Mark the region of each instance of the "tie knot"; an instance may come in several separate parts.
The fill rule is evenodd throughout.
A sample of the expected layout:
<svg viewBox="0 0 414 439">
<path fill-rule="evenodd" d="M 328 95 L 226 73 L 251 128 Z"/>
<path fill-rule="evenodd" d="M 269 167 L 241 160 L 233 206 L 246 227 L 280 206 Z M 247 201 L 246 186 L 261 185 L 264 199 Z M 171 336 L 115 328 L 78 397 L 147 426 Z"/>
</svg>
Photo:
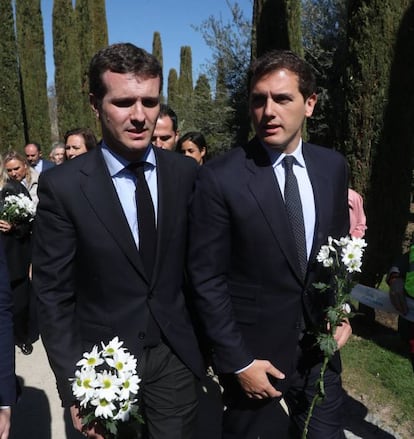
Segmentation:
<svg viewBox="0 0 414 439">
<path fill-rule="evenodd" d="M 144 167 L 146 163 L 147 162 L 141 161 L 139 162 L 132 162 L 129 164 L 128 164 L 126 168 L 130 170 L 133 174 L 137 176 L 139 175 L 143 175 Z"/>
<path fill-rule="evenodd" d="M 285 156 L 285 158 L 283 159 L 285 167 L 287 170 L 292 171 L 294 162 L 295 160 L 294 156 Z"/>
</svg>

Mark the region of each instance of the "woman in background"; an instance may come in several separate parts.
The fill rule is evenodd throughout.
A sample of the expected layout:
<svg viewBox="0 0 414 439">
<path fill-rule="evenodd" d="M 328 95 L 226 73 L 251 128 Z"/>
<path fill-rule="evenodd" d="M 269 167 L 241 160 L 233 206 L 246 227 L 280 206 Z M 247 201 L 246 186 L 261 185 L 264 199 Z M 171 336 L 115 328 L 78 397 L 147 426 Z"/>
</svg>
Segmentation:
<svg viewBox="0 0 414 439">
<path fill-rule="evenodd" d="M 49 155 L 50 160 L 57 165 L 61 164 L 65 161 L 66 157 L 66 151 L 65 144 L 62 142 L 57 142 L 53 143 L 52 148 Z"/>
<path fill-rule="evenodd" d="M 207 154 L 207 144 L 205 139 L 203 135 L 199 132 L 189 132 L 180 137 L 177 143 L 176 151 L 195 159 L 199 165 L 202 165 L 206 158 Z"/>
<path fill-rule="evenodd" d="M 3 159 L 5 168 L 7 172 L 9 178 L 16 181 L 20 183 L 26 188 L 29 193 L 32 200 L 37 207 L 38 202 L 37 189 L 38 185 L 38 181 L 39 175 L 37 171 L 29 165 L 26 158 L 21 154 L 15 151 L 10 151 L 5 154 Z"/>
<path fill-rule="evenodd" d="M 29 271 L 31 260 L 31 222 L 28 221 L 17 224 L 13 224 L 3 219 L 0 222 L 0 231 L 4 245 L 9 272 L 10 286 L 12 291 L 14 336 L 15 344 L 20 347 L 23 354 L 29 355 L 33 350 L 29 325 L 30 319 L 30 294 L 31 288 L 29 276 Z M 12 172 L 8 172 L 4 166 L 3 161 L 0 156 L 0 211 L 4 210 L 3 209 L 5 198 L 10 195 L 16 195 L 23 194 L 30 198 L 29 192 L 21 182 L 23 178 L 20 179 L 11 177 Z M 21 174 L 24 178 L 25 171 L 19 156 L 12 153 L 5 154 L 9 159 L 8 164 L 11 168 L 18 167 Z"/>
<path fill-rule="evenodd" d="M 65 133 L 64 138 L 67 159 L 72 159 L 96 147 L 97 143 L 97 139 L 91 129 L 87 128 L 77 128 L 69 130 Z"/>
</svg>

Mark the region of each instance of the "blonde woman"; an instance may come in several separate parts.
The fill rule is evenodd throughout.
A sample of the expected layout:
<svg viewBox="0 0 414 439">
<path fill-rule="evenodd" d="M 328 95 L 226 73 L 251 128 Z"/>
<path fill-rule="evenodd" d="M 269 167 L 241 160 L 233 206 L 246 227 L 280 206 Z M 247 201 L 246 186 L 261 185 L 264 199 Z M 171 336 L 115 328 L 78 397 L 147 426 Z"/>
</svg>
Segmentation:
<svg viewBox="0 0 414 439">
<path fill-rule="evenodd" d="M 38 202 L 37 189 L 39 176 L 38 172 L 31 167 L 23 155 L 15 151 L 10 151 L 5 154 L 3 159 L 5 168 L 10 179 L 15 180 L 21 183 L 28 191 L 32 200 L 37 207 Z"/>
<path fill-rule="evenodd" d="M 23 354 L 29 355 L 32 351 L 29 327 L 30 315 L 30 289 L 29 270 L 31 259 L 31 223 L 12 224 L 4 220 L 0 220 L 0 231 L 5 250 L 12 293 L 13 307 L 13 323 L 15 344 L 20 347 Z M 3 207 L 5 198 L 10 195 L 16 195 L 23 194 L 30 197 L 29 192 L 17 178 L 11 178 L 3 163 L 3 160 L 0 155 L 0 211 Z M 21 162 L 16 159 L 12 159 L 7 162 L 13 165 Z"/>
</svg>

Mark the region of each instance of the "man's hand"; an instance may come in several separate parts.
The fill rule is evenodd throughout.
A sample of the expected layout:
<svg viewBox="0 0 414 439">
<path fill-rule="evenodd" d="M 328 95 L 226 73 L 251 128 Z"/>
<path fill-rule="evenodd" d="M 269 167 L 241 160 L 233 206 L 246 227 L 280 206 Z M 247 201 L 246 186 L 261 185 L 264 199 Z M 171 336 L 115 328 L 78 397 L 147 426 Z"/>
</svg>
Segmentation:
<svg viewBox="0 0 414 439">
<path fill-rule="evenodd" d="M 408 309 L 404 287 L 404 280 L 401 278 L 394 278 L 390 283 L 390 300 L 392 304 L 396 309 L 400 313 L 404 315 L 408 313 Z"/>
<path fill-rule="evenodd" d="M 79 409 L 77 405 L 74 405 L 70 407 L 70 411 L 74 428 L 79 431 L 86 437 L 94 439 L 105 439 L 104 436 L 96 431 L 94 426 L 90 427 L 89 426 L 85 426 L 82 424 L 82 420 L 79 414 Z M 4 439 L 2 438 L 0 437 L 0 439 Z"/>
<path fill-rule="evenodd" d="M 0 439 L 7 439 L 9 438 L 10 426 L 11 412 L 11 408 L 1 408 L 0 411 Z"/>
<path fill-rule="evenodd" d="M 340 349 L 346 344 L 352 333 L 352 328 L 348 319 L 345 319 L 340 325 L 336 327 L 334 337 L 337 343 L 338 349 Z"/>
<path fill-rule="evenodd" d="M 249 398 L 261 399 L 268 398 L 272 398 L 281 396 L 281 392 L 275 389 L 271 384 L 268 378 L 268 374 L 278 379 L 284 379 L 285 375 L 277 369 L 267 360 L 256 360 L 245 370 L 237 374 L 240 384 Z"/>
</svg>

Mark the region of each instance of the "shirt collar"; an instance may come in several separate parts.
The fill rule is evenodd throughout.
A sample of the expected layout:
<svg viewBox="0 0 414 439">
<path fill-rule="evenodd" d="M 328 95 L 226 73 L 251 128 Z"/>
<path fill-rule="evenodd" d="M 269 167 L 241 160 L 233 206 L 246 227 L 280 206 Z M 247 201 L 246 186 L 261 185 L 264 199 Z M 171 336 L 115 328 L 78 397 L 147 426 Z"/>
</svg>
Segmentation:
<svg viewBox="0 0 414 439">
<path fill-rule="evenodd" d="M 124 170 L 131 162 L 113 151 L 108 147 L 104 141 L 102 141 L 101 144 L 102 153 L 110 174 L 112 178 L 113 177 Z M 141 161 L 143 161 L 150 164 L 152 168 L 156 167 L 156 161 L 155 154 L 152 147 L 148 146 L 143 157 Z"/>
<path fill-rule="evenodd" d="M 287 154 L 284 153 L 270 147 L 263 143 L 262 145 L 268 154 L 271 162 L 274 168 L 279 165 Z M 302 139 L 300 139 L 297 147 L 292 153 L 287 155 L 293 156 L 296 160 L 296 162 L 300 167 L 305 167 L 305 162 L 304 160 L 302 147 L 303 145 Z"/>
</svg>

